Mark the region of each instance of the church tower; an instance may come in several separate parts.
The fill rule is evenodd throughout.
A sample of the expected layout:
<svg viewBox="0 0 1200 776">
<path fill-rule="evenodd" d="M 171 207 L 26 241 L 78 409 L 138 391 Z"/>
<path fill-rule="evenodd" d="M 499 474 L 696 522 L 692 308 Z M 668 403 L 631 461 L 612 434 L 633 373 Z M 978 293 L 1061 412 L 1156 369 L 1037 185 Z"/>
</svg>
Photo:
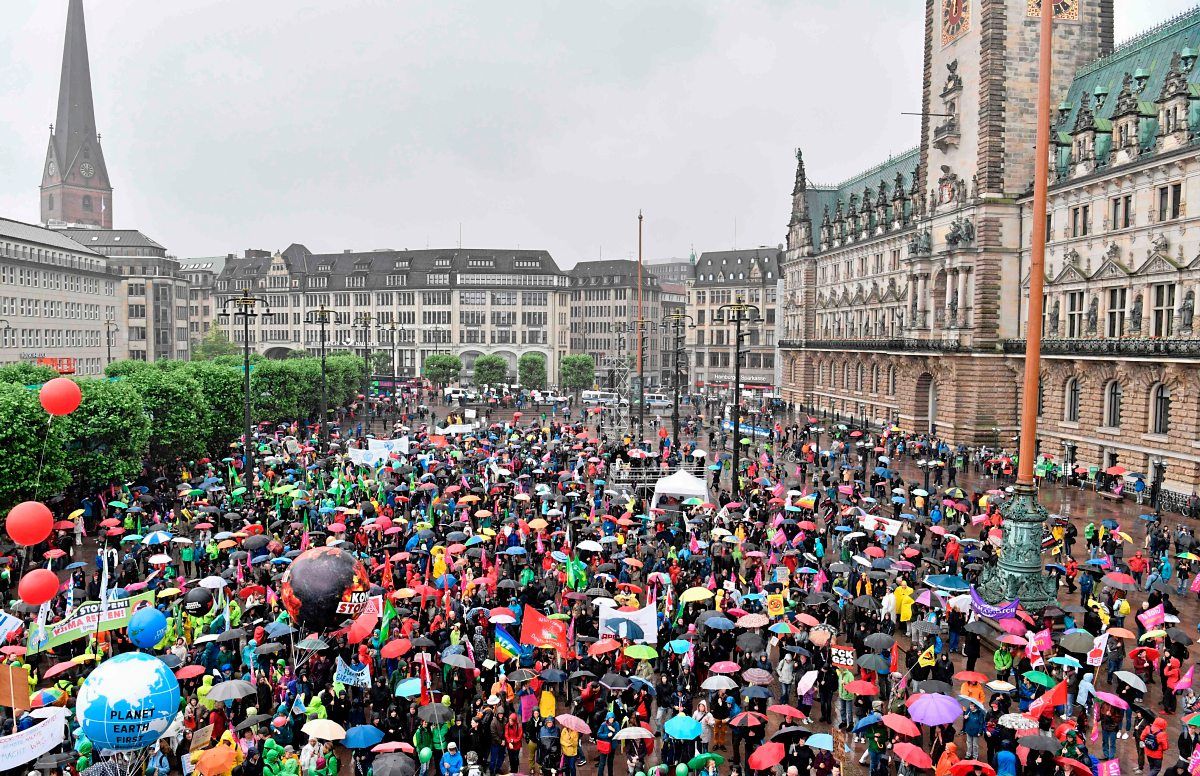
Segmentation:
<svg viewBox="0 0 1200 776">
<path fill-rule="evenodd" d="M 83 0 L 69 0 L 56 121 L 52 126 L 40 190 L 41 222 L 50 225 L 73 224 L 112 228 L 112 191 L 96 127 L 84 17 Z"/>
</svg>

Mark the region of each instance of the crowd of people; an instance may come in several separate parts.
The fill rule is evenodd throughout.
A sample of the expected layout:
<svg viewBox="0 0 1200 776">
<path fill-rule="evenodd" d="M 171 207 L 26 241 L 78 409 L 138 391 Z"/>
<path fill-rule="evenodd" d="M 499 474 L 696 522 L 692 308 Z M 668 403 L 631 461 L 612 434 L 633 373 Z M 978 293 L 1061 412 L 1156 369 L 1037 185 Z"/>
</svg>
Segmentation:
<svg viewBox="0 0 1200 776">
<path fill-rule="evenodd" d="M 44 612 L 16 601 L 4 655 L 28 670 L 33 709 L 14 711 L 9 734 L 37 723 L 36 706 L 73 706 L 80 684 L 96 665 L 135 649 L 160 657 L 177 676 L 183 696 L 173 723 L 135 765 L 156 775 L 427 776 L 646 774 L 989 774 L 1191 774 L 1200 702 L 1192 689 L 1191 628 L 1177 608 L 1200 591 L 1190 572 L 1194 535 L 1153 520 L 1092 522 L 1080 534 L 1067 519 L 1051 520 L 1043 542 L 1046 571 L 1062 585 L 1059 605 L 1037 612 L 983 600 L 974 586 L 1000 550 L 1007 485 L 986 468 L 958 487 L 959 450 L 900 430 L 816 429 L 816 418 L 781 424 L 775 436 L 742 440 L 695 420 L 681 441 L 663 437 L 638 445 L 596 416 L 504 413 L 445 426 L 424 404 L 374 439 L 349 415 L 329 445 L 301 424 L 257 431 L 254 471 L 247 471 L 236 447 L 225 460 L 179 461 L 76 501 L 58 501 L 54 535 L 27 553 L 57 573 L 62 585 Z M 101 626 L 70 639 L 48 638 L 85 603 L 136 600 L 162 611 L 168 626 L 157 644 L 139 647 L 128 628 Z M 42 772 L 121 774 L 134 766 L 73 732 L 32 766 Z M 631 471 L 666 473 L 683 465 L 697 472 L 707 495 L 654 494 Z M 352 578 L 317 579 L 321 554 L 353 561 Z M 339 596 L 336 608 L 313 617 L 312 585 Z M 730 472 L 729 444 L 743 444 L 743 471 Z M 943 461 L 927 477 L 910 466 L 917 459 Z M 16 599 L 16 560 L 5 593 Z M 997 450 L 986 461 L 1012 461 Z"/>
</svg>

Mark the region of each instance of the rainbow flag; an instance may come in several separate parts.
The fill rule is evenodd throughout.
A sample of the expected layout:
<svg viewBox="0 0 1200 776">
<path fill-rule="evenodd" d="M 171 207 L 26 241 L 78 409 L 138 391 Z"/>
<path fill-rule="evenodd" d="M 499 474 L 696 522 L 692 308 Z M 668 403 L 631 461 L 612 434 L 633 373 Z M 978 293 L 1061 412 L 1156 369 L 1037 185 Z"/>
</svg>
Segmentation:
<svg viewBox="0 0 1200 776">
<path fill-rule="evenodd" d="M 519 642 L 501 626 L 495 626 L 495 660 L 499 663 L 501 663 L 518 658 L 522 651 Z"/>
</svg>

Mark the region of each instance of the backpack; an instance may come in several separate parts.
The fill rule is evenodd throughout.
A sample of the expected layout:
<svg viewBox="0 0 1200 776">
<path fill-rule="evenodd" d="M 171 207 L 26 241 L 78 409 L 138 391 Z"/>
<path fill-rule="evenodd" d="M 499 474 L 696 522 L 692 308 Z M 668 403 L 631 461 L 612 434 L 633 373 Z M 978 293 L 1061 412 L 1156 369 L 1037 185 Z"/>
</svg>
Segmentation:
<svg viewBox="0 0 1200 776">
<path fill-rule="evenodd" d="M 1160 745 L 1157 734 L 1152 728 L 1143 735 L 1141 742 L 1144 749 L 1151 752 L 1158 751 Z"/>
</svg>

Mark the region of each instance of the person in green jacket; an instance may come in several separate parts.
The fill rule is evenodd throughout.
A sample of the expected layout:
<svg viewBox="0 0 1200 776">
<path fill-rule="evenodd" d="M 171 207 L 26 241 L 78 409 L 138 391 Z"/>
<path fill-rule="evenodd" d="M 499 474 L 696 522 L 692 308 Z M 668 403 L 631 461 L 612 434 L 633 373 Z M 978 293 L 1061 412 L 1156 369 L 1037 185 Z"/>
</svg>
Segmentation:
<svg viewBox="0 0 1200 776">
<path fill-rule="evenodd" d="M 844 730 L 850 730 L 853 723 L 853 704 L 856 697 L 855 693 L 848 689 L 848 685 L 856 679 L 853 672 L 846 668 L 839 668 L 837 672 L 839 693 L 840 727 Z"/>
<path fill-rule="evenodd" d="M 1010 670 L 1013 664 L 1013 657 L 1006 645 L 1002 645 L 995 651 L 993 660 L 998 678 L 1005 676 Z"/>
</svg>

